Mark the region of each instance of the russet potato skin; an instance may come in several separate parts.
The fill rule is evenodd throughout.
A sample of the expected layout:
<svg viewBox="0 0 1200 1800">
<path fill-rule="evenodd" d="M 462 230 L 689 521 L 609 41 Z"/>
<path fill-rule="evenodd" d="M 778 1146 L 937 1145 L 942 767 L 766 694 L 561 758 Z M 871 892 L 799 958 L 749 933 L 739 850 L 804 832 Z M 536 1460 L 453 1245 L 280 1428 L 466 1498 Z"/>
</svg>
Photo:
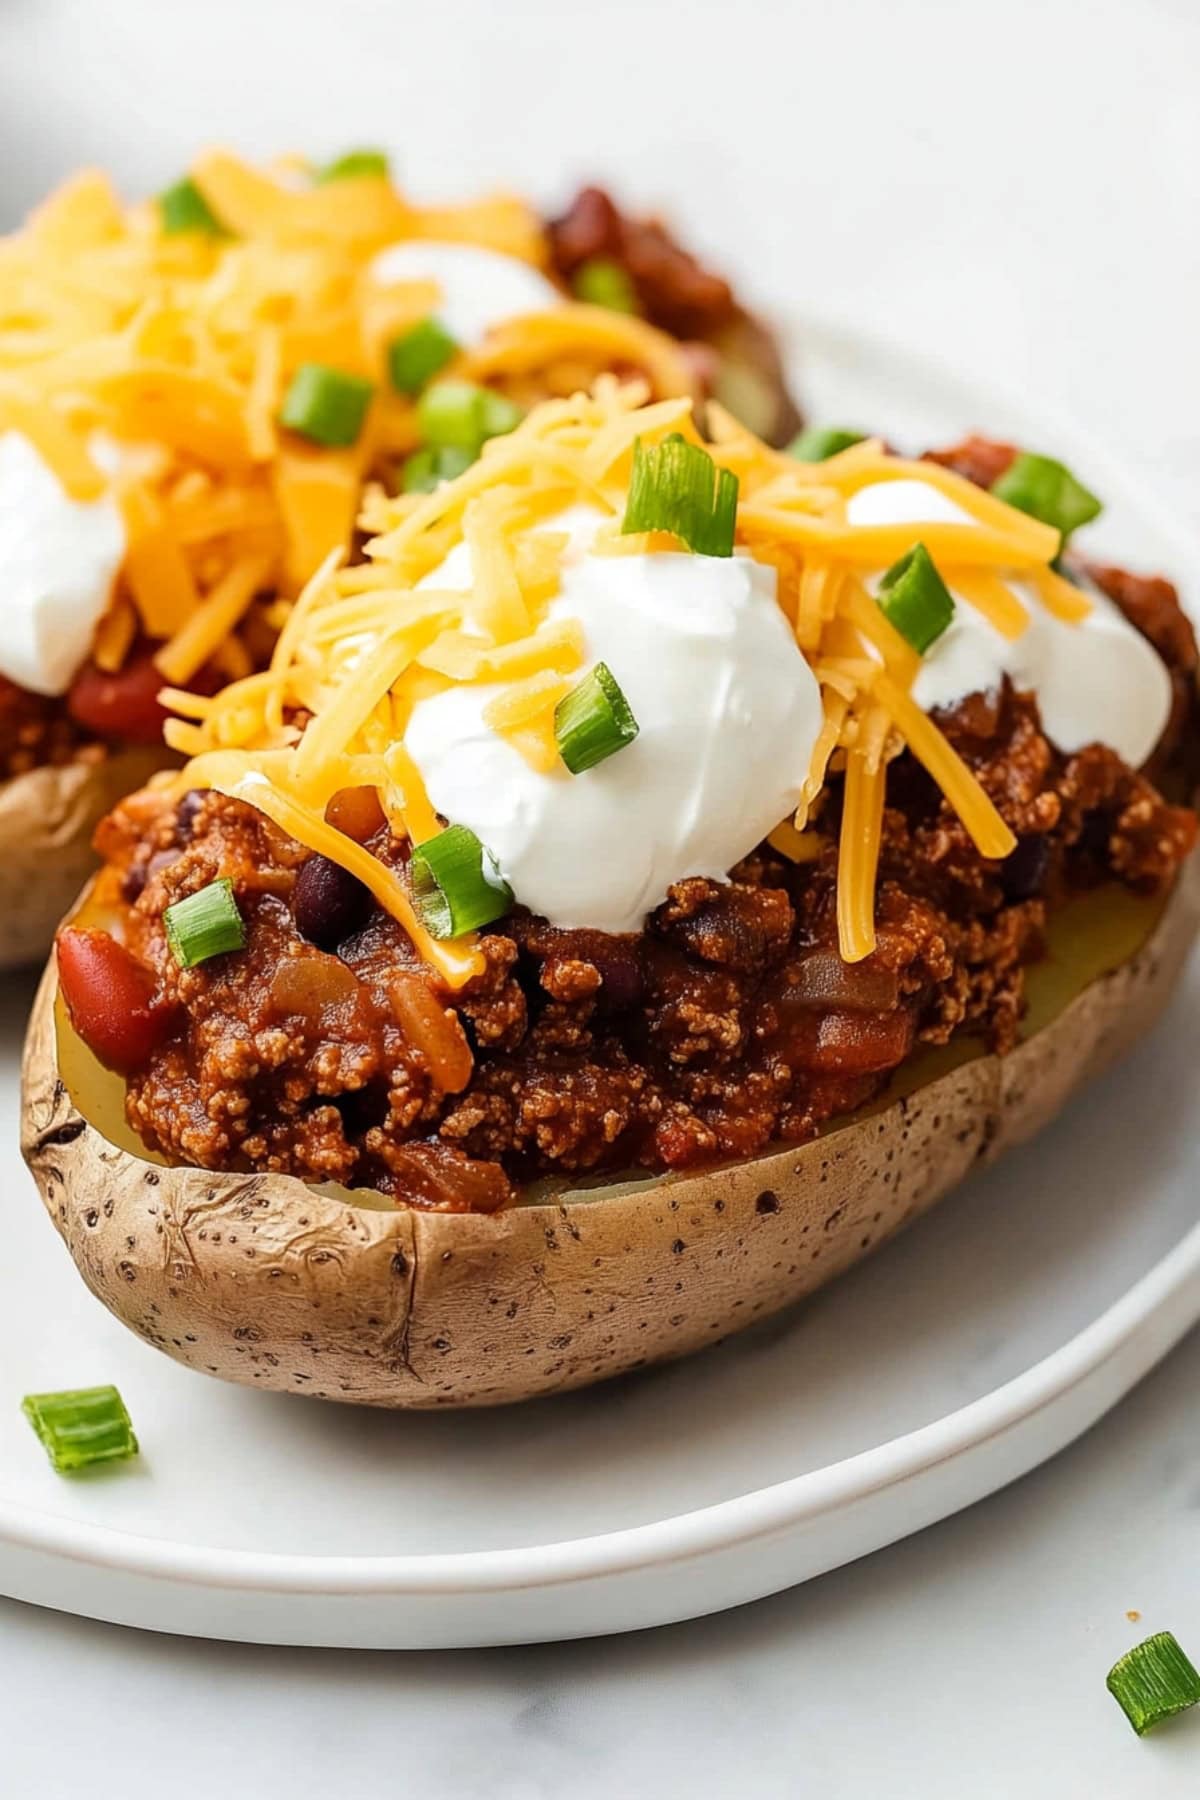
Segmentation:
<svg viewBox="0 0 1200 1800">
<path fill-rule="evenodd" d="M 57 926 L 96 864 L 91 838 L 100 821 L 124 795 L 137 789 L 164 763 L 168 753 L 154 746 L 117 751 L 97 764 L 78 762 L 56 767 L 44 766 L 0 785 L 0 970 L 41 962 L 50 947 Z"/>
<path fill-rule="evenodd" d="M 40 984 L 25 1051 L 23 1151 L 49 1213 L 92 1291 L 133 1331 L 191 1368 L 250 1385 L 397 1409 L 492 1405 L 575 1387 L 701 1348 L 794 1302 L 844 1270 L 930 1206 L 977 1164 L 990 1161 L 1053 1118 L 1073 1091 L 1143 1035 L 1167 1002 L 1200 920 L 1200 858 L 1193 857 L 1141 949 L 1089 985 L 1005 1059 L 982 1054 L 814 1142 L 718 1169 L 584 1200 L 520 1207 L 488 1217 L 354 1206 L 281 1175 L 233 1175 L 159 1166 L 114 1145 L 83 1118 L 59 1073 L 53 963 Z"/>
</svg>

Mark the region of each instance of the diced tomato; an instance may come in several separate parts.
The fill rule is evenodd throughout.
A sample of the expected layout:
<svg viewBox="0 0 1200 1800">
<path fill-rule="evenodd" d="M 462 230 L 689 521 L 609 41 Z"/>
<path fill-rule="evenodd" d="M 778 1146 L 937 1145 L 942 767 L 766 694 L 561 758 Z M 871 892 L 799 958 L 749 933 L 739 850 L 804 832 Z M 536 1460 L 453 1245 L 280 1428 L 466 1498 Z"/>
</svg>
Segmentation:
<svg viewBox="0 0 1200 1800">
<path fill-rule="evenodd" d="M 171 1022 L 170 1010 L 154 1004 L 154 979 L 150 971 L 108 933 L 90 928 L 67 927 L 59 933 L 56 946 L 59 983 L 74 1028 L 102 1065 L 125 1076 L 142 1066 L 167 1033 Z"/>
<path fill-rule="evenodd" d="M 147 651 L 130 658 L 119 671 L 107 673 L 88 661 L 77 675 L 67 695 L 68 710 L 77 723 L 100 737 L 136 743 L 157 743 L 161 741 L 163 725 L 166 715 L 156 696 L 166 683 Z"/>
</svg>

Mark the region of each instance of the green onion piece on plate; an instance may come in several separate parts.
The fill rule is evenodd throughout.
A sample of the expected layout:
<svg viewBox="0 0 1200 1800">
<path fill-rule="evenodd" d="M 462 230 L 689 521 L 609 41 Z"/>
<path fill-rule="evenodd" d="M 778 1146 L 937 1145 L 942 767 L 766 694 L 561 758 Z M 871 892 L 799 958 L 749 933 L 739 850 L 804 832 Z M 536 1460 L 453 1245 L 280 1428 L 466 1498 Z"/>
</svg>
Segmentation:
<svg viewBox="0 0 1200 1800">
<path fill-rule="evenodd" d="M 606 664 L 600 661 L 580 683 L 559 701 L 554 714 L 554 730 L 562 760 L 572 775 L 577 775 L 599 764 L 633 741 L 638 736 L 639 726 L 619 685 Z"/>
<path fill-rule="evenodd" d="M 401 471 L 401 486 L 404 493 L 432 493 L 443 481 L 452 480 L 464 472 L 475 459 L 469 451 L 452 446 L 438 447 L 428 446 L 413 453 L 404 461 Z"/>
<path fill-rule="evenodd" d="M 424 924 L 434 937 L 441 939 L 455 938 L 503 916 L 512 906 L 513 894 L 496 872 L 492 857 L 475 834 L 466 827 L 452 824 L 444 831 L 413 849 L 410 865 L 413 898 Z"/>
<path fill-rule="evenodd" d="M 388 179 L 390 174 L 389 158 L 386 153 L 377 149 L 354 149 L 343 154 L 317 170 L 315 180 L 318 185 L 337 180 L 357 178 L 371 178 Z"/>
<path fill-rule="evenodd" d="M 418 426 L 425 444 L 440 448 L 454 448 L 468 452 L 473 460 L 486 440 L 513 430 L 522 417 L 520 409 L 505 397 L 481 386 L 465 381 L 448 380 L 426 387 L 418 403 Z"/>
<path fill-rule="evenodd" d="M 138 1453 L 138 1443 L 128 1414 L 116 1386 L 102 1386 L 93 1388 L 25 1396 L 21 1408 L 37 1434 L 57 1473 L 70 1473 L 100 1463 L 132 1457 Z"/>
<path fill-rule="evenodd" d="M 1079 482 L 1062 463 L 1052 458 L 1029 453 L 1019 453 L 1005 472 L 992 484 L 991 492 L 1007 504 L 1059 530 L 1065 540 L 1074 530 L 1096 518 L 1102 510 L 1102 502 Z"/>
<path fill-rule="evenodd" d="M 233 895 L 232 882 L 225 877 L 170 905 L 163 916 L 168 943 L 180 968 L 192 968 L 216 955 L 242 949 L 245 944 L 245 926 Z"/>
<path fill-rule="evenodd" d="M 738 478 L 728 470 L 718 470 L 707 452 L 675 433 L 651 449 L 636 440 L 629 492 L 621 529 L 623 534 L 662 530 L 674 534 L 698 554 L 725 557 L 732 555 L 738 496 Z"/>
<path fill-rule="evenodd" d="M 374 390 L 373 384 L 368 380 L 320 363 L 305 363 L 298 368 L 287 390 L 279 416 L 282 425 L 325 447 L 344 447 L 352 445 L 358 440 Z"/>
<path fill-rule="evenodd" d="M 919 654 L 924 654 L 949 625 L 954 617 L 955 604 L 926 547 L 919 542 L 884 573 L 876 598 L 878 605 L 890 622 Z"/>
<path fill-rule="evenodd" d="M 1136 1733 L 1140 1736 L 1160 1722 L 1200 1702 L 1200 1675 L 1171 1632 L 1160 1632 L 1139 1643 L 1116 1662 L 1107 1677 L 1106 1685 L 1125 1713 Z"/>
<path fill-rule="evenodd" d="M 864 440 L 864 434 L 843 428 L 814 426 L 802 430 L 787 447 L 787 454 L 799 461 L 813 463 L 824 461 Z"/>
<path fill-rule="evenodd" d="M 161 194 L 158 199 L 161 226 L 165 235 L 179 235 L 187 233 L 201 233 L 219 238 L 228 234 L 209 206 L 202 192 L 192 178 L 184 177 Z"/>
<path fill-rule="evenodd" d="M 601 256 L 588 259 L 579 266 L 572 278 L 571 285 L 576 298 L 583 302 L 626 314 L 635 314 L 638 310 L 636 293 L 632 280 L 625 268 L 613 259 Z"/>
<path fill-rule="evenodd" d="M 434 317 L 428 317 L 391 342 L 387 353 L 389 376 L 393 387 L 400 393 L 416 394 L 439 372 L 458 350 L 457 342 Z"/>
</svg>

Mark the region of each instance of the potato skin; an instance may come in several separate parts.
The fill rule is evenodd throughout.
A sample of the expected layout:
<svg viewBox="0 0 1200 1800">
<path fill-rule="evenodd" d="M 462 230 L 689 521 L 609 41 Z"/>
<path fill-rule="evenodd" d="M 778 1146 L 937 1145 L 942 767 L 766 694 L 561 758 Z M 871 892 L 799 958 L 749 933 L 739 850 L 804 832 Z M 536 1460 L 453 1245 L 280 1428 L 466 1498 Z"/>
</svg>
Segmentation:
<svg viewBox="0 0 1200 1800">
<path fill-rule="evenodd" d="M 593 1201 L 523 1207 L 488 1217 L 354 1207 L 283 1175 L 239 1176 L 157 1166 L 111 1144 L 81 1116 L 57 1071 L 54 964 L 46 970 L 32 1016 L 24 1063 L 23 1151 L 48 1210 L 91 1290 L 132 1330 L 189 1367 L 247 1384 L 388 1408 L 485 1406 L 571 1388 L 698 1349 L 799 1299 L 847 1268 L 935 1202 L 973 1167 L 1031 1135 L 1059 1111 L 1069 1094 L 1142 1036 L 1166 1004 L 1200 921 L 1200 855 L 1192 857 L 1150 936 L 1129 960 L 1084 988 L 1052 1021 L 1003 1059 L 980 1055 L 878 1111 L 802 1147 Z"/>
<path fill-rule="evenodd" d="M 136 747 L 117 752 L 97 764 L 79 763 L 41 767 L 0 785 L 0 969 L 10 969 L 41 961 L 48 951 L 57 926 L 96 865 L 91 839 L 98 823 L 122 797 L 142 786 L 170 755 L 158 747 Z"/>
</svg>

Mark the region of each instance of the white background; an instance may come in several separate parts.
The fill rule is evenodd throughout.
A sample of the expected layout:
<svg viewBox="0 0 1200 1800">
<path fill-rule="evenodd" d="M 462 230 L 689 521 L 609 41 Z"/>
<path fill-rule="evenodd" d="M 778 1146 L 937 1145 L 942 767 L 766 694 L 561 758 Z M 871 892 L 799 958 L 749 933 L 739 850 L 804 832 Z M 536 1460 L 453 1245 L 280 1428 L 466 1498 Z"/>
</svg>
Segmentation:
<svg viewBox="0 0 1200 1800">
<path fill-rule="evenodd" d="M 200 143 L 217 139 L 249 151 L 387 143 L 413 191 L 434 196 L 504 183 L 554 202 L 581 176 L 608 179 L 627 199 L 663 205 L 767 307 L 860 323 L 1069 412 L 1144 469 L 1179 511 L 1200 527 L 1200 4 L 1192 0 L 880 0 L 573 5 L 135 0 L 0 0 L 0 222 L 10 223 L 50 182 L 83 161 L 106 163 L 131 190 L 165 184 Z M 850 1570 L 728 1618 L 607 1644 L 459 1656 L 276 1652 L 155 1640 L 0 1604 L 0 1792 L 9 1795 L 183 1796 L 429 1794 L 447 1799 L 648 1794 L 1097 1800 L 1200 1792 L 1200 1718 L 1138 1745 L 1102 1690 L 1110 1643 L 1170 1624 L 1197 1653 L 1200 1342 L 1193 1340 L 1085 1442 L 1004 1496 Z"/>
</svg>

